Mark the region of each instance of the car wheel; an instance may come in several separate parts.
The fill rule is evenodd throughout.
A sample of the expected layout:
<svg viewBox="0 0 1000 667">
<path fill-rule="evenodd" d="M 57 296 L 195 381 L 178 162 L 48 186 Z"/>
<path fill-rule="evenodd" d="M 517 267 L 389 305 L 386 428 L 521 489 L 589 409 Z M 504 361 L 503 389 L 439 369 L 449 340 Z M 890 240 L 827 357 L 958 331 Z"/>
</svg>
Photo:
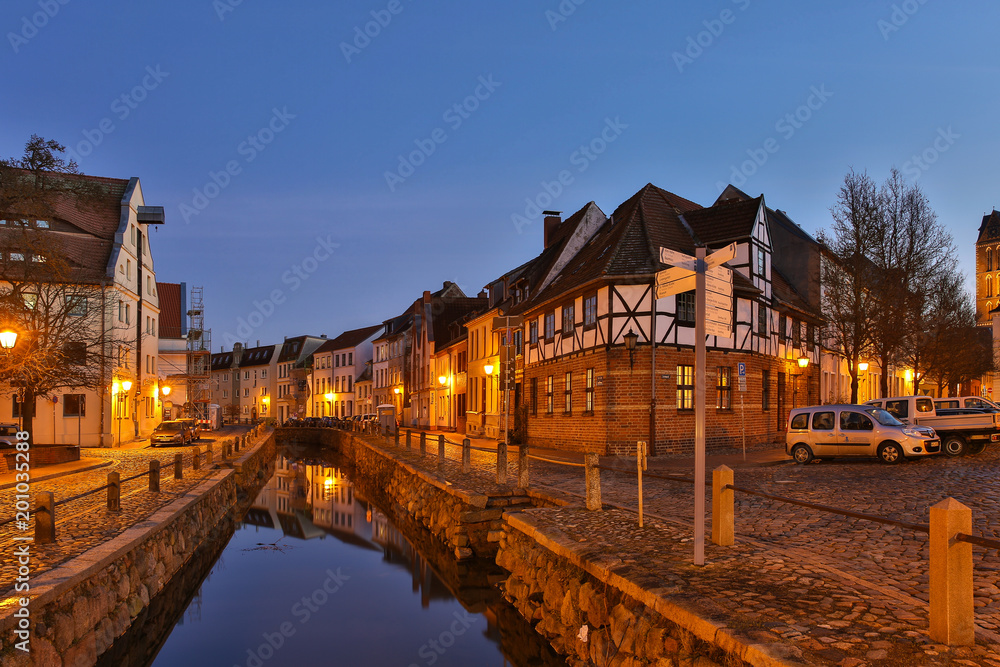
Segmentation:
<svg viewBox="0 0 1000 667">
<path fill-rule="evenodd" d="M 795 462 L 801 464 L 806 464 L 813 460 L 814 456 L 811 450 L 807 445 L 799 444 L 792 447 L 791 455 Z"/>
<path fill-rule="evenodd" d="M 967 448 L 967 453 L 971 455 L 977 455 L 982 453 L 986 449 L 987 443 L 985 442 L 980 442 L 976 443 L 970 443 Z"/>
<path fill-rule="evenodd" d="M 891 441 L 882 444 L 878 449 L 878 455 L 882 462 L 889 464 L 896 464 L 900 462 L 904 459 L 904 454 L 901 446 L 897 443 Z"/>
<path fill-rule="evenodd" d="M 965 453 L 966 447 L 964 439 L 958 436 L 949 436 L 944 439 L 943 448 L 947 455 L 953 457 L 959 456 Z"/>
</svg>

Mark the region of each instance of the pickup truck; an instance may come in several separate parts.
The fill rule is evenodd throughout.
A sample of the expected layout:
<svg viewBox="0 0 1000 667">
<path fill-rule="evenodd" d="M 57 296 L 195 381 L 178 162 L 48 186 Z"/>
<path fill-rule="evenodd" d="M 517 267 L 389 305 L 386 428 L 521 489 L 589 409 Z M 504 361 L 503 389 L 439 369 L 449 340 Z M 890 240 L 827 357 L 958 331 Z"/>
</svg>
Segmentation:
<svg viewBox="0 0 1000 667">
<path fill-rule="evenodd" d="M 1000 413 L 988 413 L 980 411 L 950 410 L 942 409 L 940 415 L 935 408 L 934 399 L 927 396 L 905 396 L 873 400 L 865 403 L 883 408 L 904 423 L 928 426 L 934 429 L 941 438 L 942 448 L 948 456 L 958 456 L 966 453 L 975 454 L 981 453 L 989 442 L 1000 442 Z"/>
<path fill-rule="evenodd" d="M 991 413 L 996 412 L 1000 412 L 1000 406 L 985 398 L 973 396 L 961 397 L 934 398 L 935 409 L 938 411 L 945 409 L 973 409 Z"/>
</svg>

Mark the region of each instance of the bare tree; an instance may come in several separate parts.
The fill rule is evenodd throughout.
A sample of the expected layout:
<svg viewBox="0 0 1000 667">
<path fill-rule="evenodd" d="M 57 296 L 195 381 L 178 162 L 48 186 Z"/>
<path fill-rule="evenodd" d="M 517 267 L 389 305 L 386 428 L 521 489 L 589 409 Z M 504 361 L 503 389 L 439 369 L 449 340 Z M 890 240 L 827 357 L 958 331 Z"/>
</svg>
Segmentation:
<svg viewBox="0 0 1000 667">
<path fill-rule="evenodd" d="M 874 341 L 872 336 L 878 272 L 869 258 L 879 235 L 882 213 L 878 188 L 868 175 L 851 170 L 846 176 L 831 211 L 833 220 L 832 236 L 820 231 L 819 241 L 826 246 L 822 266 L 822 308 L 827 319 L 824 336 L 828 344 L 841 356 L 846 359 L 851 380 L 851 402 L 858 402 L 858 361 L 870 352 Z"/>
<path fill-rule="evenodd" d="M 0 226 L 0 326 L 12 328 L 20 334 L 16 348 L 0 357 L 0 379 L 17 392 L 25 431 L 31 432 L 36 397 L 52 396 L 60 389 L 103 389 L 116 365 L 128 363 L 129 356 L 117 342 L 127 343 L 115 328 L 111 310 L 118 302 L 108 298 L 109 285 L 69 252 L 70 241 L 49 227 L 59 201 L 68 199 L 80 210 L 96 204 L 102 194 L 100 185 L 74 176 L 77 166 L 58 155 L 65 147 L 32 135 L 21 159 L 0 160 L 0 218 L 6 223 Z"/>
</svg>

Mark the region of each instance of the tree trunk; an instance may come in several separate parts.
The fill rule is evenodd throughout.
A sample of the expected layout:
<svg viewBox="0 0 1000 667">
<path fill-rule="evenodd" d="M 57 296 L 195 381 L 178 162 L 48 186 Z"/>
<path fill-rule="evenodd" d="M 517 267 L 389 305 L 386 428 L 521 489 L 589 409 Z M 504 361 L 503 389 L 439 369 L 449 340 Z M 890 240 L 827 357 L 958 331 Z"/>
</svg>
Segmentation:
<svg viewBox="0 0 1000 667">
<path fill-rule="evenodd" d="M 35 444 L 33 430 L 33 426 L 35 402 L 35 394 L 32 387 L 25 387 L 22 401 L 20 405 L 21 415 L 21 430 L 28 433 L 28 442 L 30 446 Z"/>
<path fill-rule="evenodd" d="M 851 378 L 851 404 L 858 404 L 859 382 L 856 371 L 852 371 Z"/>
</svg>

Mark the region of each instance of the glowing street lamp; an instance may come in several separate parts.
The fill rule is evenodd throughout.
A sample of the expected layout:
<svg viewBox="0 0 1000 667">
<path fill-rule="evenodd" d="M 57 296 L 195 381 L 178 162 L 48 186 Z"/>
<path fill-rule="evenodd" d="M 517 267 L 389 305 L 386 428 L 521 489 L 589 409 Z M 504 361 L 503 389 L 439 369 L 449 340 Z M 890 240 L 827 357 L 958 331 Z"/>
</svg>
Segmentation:
<svg viewBox="0 0 1000 667">
<path fill-rule="evenodd" d="M 859 372 L 861 373 L 865 373 L 867 372 L 869 367 L 869 363 L 864 361 L 862 361 L 858 363 L 857 367 Z"/>
<path fill-rule="evenodd" d="M 801 368 L 805 368 L 809 366 L 810 361 L 808 357 L 802 356 L 797 359 L 798 366 Z"/>
<path fill-rule="evenodd" d="M 493 374 L 494 366 L 493 364 L 488 364 L 484 365 L 484 370 L 487 375 L 491 375 Z"/>
<path fill-rule="evenodd" d="M 120 386 L 122 391 L 118 392 L 119 409 L 118 422 L 118 446 L 121 446 L 121 422 L 124 417 L 123 414 L 126 404 L 127 398 L 127 393 L 131 388 L 133 384 L 130 380 L 122 380 Z M 119 386 L 119 383 L 115 381 L 115 386 Z"/>
<path fill-rule="evenodd" d="M 15 346 L 18 336 L 17 332 L 10 329 L 6 329 L 0 332 L 0 347 L 8 353 Z"/>
</svg>

